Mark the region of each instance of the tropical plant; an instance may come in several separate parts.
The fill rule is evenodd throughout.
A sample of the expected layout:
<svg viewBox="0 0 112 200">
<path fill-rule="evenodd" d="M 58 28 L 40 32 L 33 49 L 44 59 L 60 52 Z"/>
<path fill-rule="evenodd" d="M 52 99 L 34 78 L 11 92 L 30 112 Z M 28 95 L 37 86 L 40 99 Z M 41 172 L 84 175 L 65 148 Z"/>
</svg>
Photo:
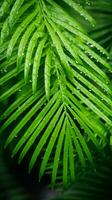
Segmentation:
<svg viewBox="0 0 112 200">
<path fill-rule="evenodd" d="M 92 2 L 90 7 L 88 7 L 88 10 L 91 10 L 92 15 L 96 20 L 96 27 L 91 32 L 91 34 L 92 38 L 93 38 L 108 50 L 108 52 L 112 53 L 112 1 L 108 0 L 107 1 L 101 0 L 95 1 L 97 0 L 93 1 Z"/>
<path fill-rule="evenodd" d="M 0 131 L 6 134 L 5 148 L 10 144 L 12 157 L 19 153 L 19 164 L 26 155 L 30 155 L 29 173 L 35 165 L 40 165 L 39 176 L 40 180 L 45 171 L 51 174 L 51 180 L 53 187 L 56 182 L 62 181 L 65 187 L 69 182 L 74 181 L 80 165 L 82 170 L 86 167 L 86 163 L 94 164 L 94 152 L 102 150 L 111 140 L 112 114 L 112 90 L 109 75 L 112 71 L 109 61 L 110 57 L 109 53 L 89 36 L 83 25 L 82 18 L 84 18 L 86 23 L 90 23 L 90 25 L 95 26 L 95 22 L 86 9 L 81 6 L 77 0 L 62 0 L 61 2 L 57 0 L 33 0 L 29 1 L 23 0 L 3 0 L 1 3 L 0 14 L 1 20 L 0 24 L 1 32 L 0 54 L 1 66 L 0 64 L 1 74 L 0 82 L 1 90 L 1 109 L 2 113 L 0 119 L 3 124 Z M 88 1 L 79 1 L 84 4 L 88 4 Z"/>
<path fill-rule="evenodd" d="M 99 161 L 97 160 L 96 168 L 92 170 L 88 168 L 88 172 L 77 180 L 77 182 L 67 189 L 67 190 L 59 192 L 58 196 L 54 198 L 50 198 L 53 200 L 90 200 L 88 199 L 95 200 L 99 200 L 106 199 L 110 200 L 112 196 L 111 188 L 112 190 L 111 184 L 112 186 L 112 181 L 111 176 L 112 178 L 112 172 L 111 170 L 112 164 L 108 156 L 108 160 L 107 158 L 103 160 L 102 159 Z"/>
</svg>

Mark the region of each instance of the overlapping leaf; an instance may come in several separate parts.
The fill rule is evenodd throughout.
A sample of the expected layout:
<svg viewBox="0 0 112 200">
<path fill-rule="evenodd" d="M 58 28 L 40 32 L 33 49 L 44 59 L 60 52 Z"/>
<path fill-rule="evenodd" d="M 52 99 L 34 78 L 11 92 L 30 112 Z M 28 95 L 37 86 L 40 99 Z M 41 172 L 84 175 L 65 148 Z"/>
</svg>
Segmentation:
<svg viewBox="0 0 112 200">
<path fill-rule="evenodd" d="M 93 31 L 90 31 L 92 37 L 97 41 L 103 46 L 111 52 L 112 50 L 111 45 L 112 47 L 112 2 L 111 0 L 103 1 L 97 0 L 99 1 L 92 1 L 91 4 L 90 8 L 88 7 L 89 11 L 90 9 L 92 14 L 96 19 L 97 17 L 97 25 Z"/>
<path fill-rule="evenodd" d="M 40 165 L 40 169 L 39 178 L 41 178 L 46 170 L 50 168 L 52 174 L 51 179 L 53 186 L 60 176 L 66 186 L 70 181 L 75 179 L 75 163 L 80 162 L 83 169 L 86 165 L 86 157 L 89 162 L 93 163 L 93 157 L 90 148 L 94 145 L 99 150 L 105 146 L 112 124 L 112 91 L 109 78 L 106 72 L 111 72 L 111 66 L 107 63 L 108 52 L 89 37 L 83 28 L 76 19 L 71 16 L 65 5 L 72 7 L 77 14 L 81 12 L 81 15 L 93 24 L 95 22 L 88 13 L 78 4 L 74 0 L 67 1 L 63 0 L 62 4 L 52 0 L 43 0 L 27 2 L 18 0 L 10 2 L 12 6 L 8 16 L 2 26 L 1 35 L 1 49 L 0 47 L 2 65 L 0 66 L 1 70 L 7 70 L 0 80 L 0 86 L 8 85 L 15 76 L 18 78 L 14 85 L 9 85 L 1 94 L 0 101 L 3 102 L 13 95 L 15 99 L 3 113 L 0 118 L 4 122 L 1 128 L 1 133 L 10 127 L 11 131 L 6 141 L 5 146 L 13 143 L 12 157 L 20 152 L 19 161 L 20 163 L 29 151 L 32 155 L 29 165 L 29 173 L 38 161 L 38 158 L 42 156 L 43 159 Z M 4 8 L 10 9 L 10 5 L 5 2 L 1 5 L 2 15 L 6 15 Z M 7 38 L 9 42 L 2 43 Z M 18 12 L 17 18 L 14 17 L 16 12 Z M 6 50 L 8 59 L 6 61 Z M 62 170 L 60 175 L 60 168 L 64 169 Z M 23 76 L 24 69 L 24 78 Z"/>
</svg>

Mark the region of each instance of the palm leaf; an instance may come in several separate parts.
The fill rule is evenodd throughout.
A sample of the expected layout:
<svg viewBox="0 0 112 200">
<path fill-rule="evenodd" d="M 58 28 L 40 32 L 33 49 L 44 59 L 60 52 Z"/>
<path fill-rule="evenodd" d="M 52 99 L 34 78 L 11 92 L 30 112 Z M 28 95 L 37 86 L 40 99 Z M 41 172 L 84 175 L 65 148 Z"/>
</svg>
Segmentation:
<svg viewBox="0 0 112 200">
<path fill-rule="evenodd" d="M 112 38 L 112 9 L 111 11 L 112 6 L 112 2 L 109 0 L 105 2 L 106 1 L 102 1 L 98 0 L 100 1 L 93 1 L 92 0 L 90 9 L 89 6 L 87 9 L 91 11 L 91 13 L 94 17 L 95 19 L 97 16 L 97 23 L 95 28 L 92 32 L 91 30 L 90 33 L 92 37 L 93 38 L 97 41 L 107 49 L 108 49 L 109 52 L 111 52 L 111 48 L 112 42 L 111 44 Z"/>
<path fill-rule="evenodd" d="M 112 165 L 111 161 L 108 160 L 110 159 L 104 159 L 103 157 L 103 160 L 98 161 L 95 167 L 95 170 L 88 169 L 88 170 L 83 177 L 80 176 L 75 184 L 73 184 L 66 190 L 62 191 L 58 191 L 59 189 L 57 188 L 58 193 L 57 197 L 51 198 L 49 199 L 60 200 L 64 199 L 69 200 L 67 199 L 72 200 L 78 199 L 80 200 L 85 199 L 83 200 L 91 199 L 95 200 L 102 199 L 106 199 L 104 198 L 110 199 L 111 195 L 111 189 L 110 185 L 111 181 L 111 165 Z M 60 187 L 61 189 L 61 184 Z M 108 187 L 107 185 L 108 183 Z"/>
<path fill-rule="evenodd" d="M 91 146 L 99 150 L 103 149 L 111 135 L 112 119 L 112 92 L 111 83 L 108 74 L 111 70 L 111 66 L 107 61 L 110 54 L 102 47 L 88 36 L 82 25 L 68 12 L 71 6 L 76 16 L 83 17 L 93 25 L 94 21 L 87 11 L 75 1 L 71 0 L 69 2 L 65 0 L 61 3 L 51 0 L 41 0 L 28 2 L 17 0 L 11 2 L 10 7 L 5 0 L 1 6 L 2 13 L 1 16 L 2 21 L 1 36 L 1 46 L 0 50 L 1 62 L 0 70 L 7 69 L 7 74 L 1 73 L 0 85 L 7 88 L 1 94 L 0 100 L 3 104 L 7 99 L 15 98 L 4 111 L 0 118 L 3 123 L 1 127 L 1 133 L 5 131 L 10 127 L 10 132 L 7 137 L 5 147 L 11 143 L 13 144 L 12 157 L 19 153 L 19 164 L 29 152 L 32 154 L 29 166 L 29 173 L 42 155 L 43 159 L 40 166 L 39 178 L 41 178 L 46 170 L 50 168 L 52 182 L 53 186 L 60 178 L 65 186 L 71 181 L 75 179 L 75 167 L 79 162 L 84 170 L 86 163 L 86 159 L 93 164 L 93 156 L 91 150 Z M 9 11 L 9 15 L 6 15 L 5 8 Z M 17 17 L 14 16 L 17 11 L 18 13 Z"/>
</svg>

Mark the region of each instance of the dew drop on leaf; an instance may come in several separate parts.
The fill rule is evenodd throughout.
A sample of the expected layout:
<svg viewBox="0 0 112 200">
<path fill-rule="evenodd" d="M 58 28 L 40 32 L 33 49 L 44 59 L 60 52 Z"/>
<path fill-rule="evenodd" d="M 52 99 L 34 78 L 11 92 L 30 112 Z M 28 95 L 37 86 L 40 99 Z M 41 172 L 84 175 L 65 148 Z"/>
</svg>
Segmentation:
<svg viewBox="0 0 112 200">
<path fill-rule="evenodd" d="M 91 43 L 90 47 L 94 47 L 93 43 L 92 45 Z"/>
</svg>

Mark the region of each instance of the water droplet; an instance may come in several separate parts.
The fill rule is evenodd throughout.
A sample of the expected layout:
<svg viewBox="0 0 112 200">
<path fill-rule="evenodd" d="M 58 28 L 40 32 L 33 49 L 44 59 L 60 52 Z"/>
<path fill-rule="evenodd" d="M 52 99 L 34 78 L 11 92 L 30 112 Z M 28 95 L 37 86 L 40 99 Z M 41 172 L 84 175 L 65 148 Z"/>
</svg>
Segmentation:
<svg viewBox="0 0 112 200">
<path fill-rule="evenodd" d="M 15 138 L 17 138 L 17 135 L 15 135 Z"/>
<path fill-rule="evenodd" d="M 23 89 L 19 89 L 19 92 L 23 91 L 21 90 Z"/>
<path fill-rule="evenodd" d="M 4 69 L 4 72 L 7 72 L 7 69 Z"/>
<path fill-rule="evenodd" d="M 90 47 L 94 47 L 93 43 L 92 45 L 91 43 Z"/>
</svg>

